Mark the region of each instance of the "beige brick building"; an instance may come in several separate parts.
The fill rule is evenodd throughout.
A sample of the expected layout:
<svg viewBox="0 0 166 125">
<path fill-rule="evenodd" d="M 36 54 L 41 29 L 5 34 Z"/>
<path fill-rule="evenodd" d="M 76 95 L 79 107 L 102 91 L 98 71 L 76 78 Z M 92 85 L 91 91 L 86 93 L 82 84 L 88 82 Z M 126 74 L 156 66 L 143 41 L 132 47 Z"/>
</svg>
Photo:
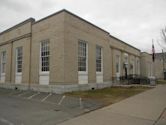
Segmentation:
<svg viewBox="0 0 166 125">
<path fill-rule="evenodd" d="M 155 56 L 155 64 L 154 68 L 155 66 L 154 73 L 155 71 L 155 76 L 159 79 L 163 79 L 164 77 L 164 72 L 166 72 L 166 56 L 165 58 L 166 54 L 166 53 L 156 53 Z M 165 78 L 166 80 L 166 75 Z"/>
<path fill-rule="evenodd" d="M 166 58 L 162 56 L 164 56 L 163 53 L 156 53 L 155 56 L 155 60 L 153 63 L 152 59 L 152 55 L 148 53 L 144 52 L 142 52 L 141 55 L 141 75 L 144 77 L 149 77 L 154 76 L 158 79 L 163 79 L 164 77 L 164 72 L 166 68 L 166 62 L 164 61 L 165 59 Z"/>
<path fill-rule="evenodd" d="M 59 93 L 66 91 L 90 89 L 91 88 L 100 88 L 110 86 L 114 83 L 115 79 L 117 81 L 130 75 L 140 75 L 140 73 L 145 74 L 140 70 L 141 58 L 141 54 L 140 50 L 112 36 L 106 31 L 77 16 L 66 10 L 62 10 L 38 21 L 35 21 L 35 19 L 31 18 L 5 31 L 0 33 L 0 70 L 0 82 L 2 87 L 10 87 L 12 88 L 17 87 L 21 89 L 28 89 L 28 88 L 41 91 L 51 91 Z"/>
</svg>

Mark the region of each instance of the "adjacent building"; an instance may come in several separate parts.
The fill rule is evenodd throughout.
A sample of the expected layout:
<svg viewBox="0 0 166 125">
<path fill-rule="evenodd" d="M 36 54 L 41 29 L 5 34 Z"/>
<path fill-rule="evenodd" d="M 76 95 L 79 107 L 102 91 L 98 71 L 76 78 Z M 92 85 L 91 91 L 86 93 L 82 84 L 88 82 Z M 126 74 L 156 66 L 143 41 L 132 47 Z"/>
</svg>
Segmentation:
<svg viewBox="0 0 166 125">
<path fill-rule="evenodd" d="M 141 55 L 141 65 L 140 70 L 141 68 L 141 73 L 142 77 L 148 77 L 146 78 L 153 76 L 154 76 L 154 67 L 153 69 L 154 64 L 152 60 L 152 56 L 146 52 L 142 52 Z"/>
<path fill-rule="evenodd" d="M 154 76 L 158 79 L 164 79 L 164 74 L 166 67 L 165 57 L 165 53 L 155 53 L 155 60 L 153 63 L 152 59 L 152 55 L 148 53 L 144 52 L 142 52 L 141 55 L 141 76 L 144 77 L 149 77 Z"/>
</svg>

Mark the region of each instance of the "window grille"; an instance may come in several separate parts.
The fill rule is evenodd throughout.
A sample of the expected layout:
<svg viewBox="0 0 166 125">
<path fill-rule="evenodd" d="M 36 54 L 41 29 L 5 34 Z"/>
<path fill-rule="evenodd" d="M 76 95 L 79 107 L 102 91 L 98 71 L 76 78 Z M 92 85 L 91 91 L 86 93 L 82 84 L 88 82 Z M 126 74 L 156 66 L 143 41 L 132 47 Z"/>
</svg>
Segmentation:
<svg viewBox="0 0 166 125">
<path fill-rule="evenodd" d="M 78 44 L 78 71 L 86 71 L 87 65 L 87 43 L 83 41 L 79 41 Z"/>
<path fill-rule="evenodd" d="M 40 55 L 41 59 L 40 61 L 41 65 L 41 72 L 48 72 L 49 70 L 49 60 L 50 52 L 49 45 L 49 41 L 48 40 L 46 41 L 42 41 L 41 44 L 41 51 Z"/>
<path fill-rule="evenodd" d="M 17 73 L 21 73 L 22 71 L 22 66 L 23 52 L 23 48 L 21 47 L 17 47 L 16 50 L 16 71 Z"/>
<path fill-rule="evenodd" d="M 6 51 L 4 51 L 0 54 L 2 54 L 1 57 L 1 65 L 2 65 L 1 69 L 1 73 L 5 73 L 6 67 Z"/>
<path fill-rule="evenodd" d="M 96 71 L 98 72 L 102 72 L 102 48 L 98 46 L 96 46 Z"/>
</svg>

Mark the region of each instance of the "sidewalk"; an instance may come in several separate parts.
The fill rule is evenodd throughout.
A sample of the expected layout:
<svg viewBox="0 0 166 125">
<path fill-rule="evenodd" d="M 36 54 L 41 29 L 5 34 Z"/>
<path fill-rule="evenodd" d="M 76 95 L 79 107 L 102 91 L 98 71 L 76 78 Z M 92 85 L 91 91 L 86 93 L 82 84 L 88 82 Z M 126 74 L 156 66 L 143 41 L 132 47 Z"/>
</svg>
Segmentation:
<svg viewBox="0 0 166 125">
<path fill-rule="evenodd" d="M 157 121 L 166 107 L 166 85 L 160 85 L 155 88 L 142 93 L 124 100 L 120 102 L 101 109 L 97 110 L 81 116 L 75 118 L 60 124 L 58 125 L 156 125 L 160 125 Z"/>
</svg>

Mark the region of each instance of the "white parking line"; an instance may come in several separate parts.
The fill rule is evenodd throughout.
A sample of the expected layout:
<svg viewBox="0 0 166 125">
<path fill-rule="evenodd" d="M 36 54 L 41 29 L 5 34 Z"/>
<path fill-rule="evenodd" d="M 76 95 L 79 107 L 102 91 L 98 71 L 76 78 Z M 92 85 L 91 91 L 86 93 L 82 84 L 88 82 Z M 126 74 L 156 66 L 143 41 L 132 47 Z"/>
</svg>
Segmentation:
<svg viewBox="0 0 166 125">
<path fill-rule="evenodd" d="M 0 118 L 0 120 L 1 122 L 6 124 L 9 125 L 15 125 L 13 123 L 3 118 Z"/>
<path fill-rule="evenodd" d="M 62 96 L 61 100 L 59 101 L 58 105 L 62 105 L 61 104 L 65 98 L 67 96 L 63 95 L 65 96 Z"/>
<path fill-rule="evenodd" d="M 82 99 L 83 98 L 79 98 L 80 109 L 81 108 L 83 108 Z"/>
<path fill-rule="evenodd" d="M 52 95 L 52 93 L 49 93 L 48 95 L 41 100 L 41 102 L 44 102 L 48 97 Z"/>
<path fill-rule="evenodd" d="M 22 93 L 16 96 L 18 96 L 19 97 L 26 94 L 27 93 L 29 92 L 24 92 Z"/>
<path fill-rule="evenodd" d="M 10 96 L 17 94 L 17 92 L 19 93 L 23 91 L 19 90 L 21 91 L 17 91 L 14 90 L 10 92 L 9 95 Z"/>
<path fill-rule="evenodd" d="M 27 99 L 31 99 L 36 96 L 40 94 L 40 92 L 39 92 L 37 93 L 36 93 L 28 97 L 27 98 Z"/>
<path fill-rule="evenodd" d="M 13 90 L 12 92 L 11 92 L 7 95 L 10 96 L 14 94 Z"/>
</svg>

